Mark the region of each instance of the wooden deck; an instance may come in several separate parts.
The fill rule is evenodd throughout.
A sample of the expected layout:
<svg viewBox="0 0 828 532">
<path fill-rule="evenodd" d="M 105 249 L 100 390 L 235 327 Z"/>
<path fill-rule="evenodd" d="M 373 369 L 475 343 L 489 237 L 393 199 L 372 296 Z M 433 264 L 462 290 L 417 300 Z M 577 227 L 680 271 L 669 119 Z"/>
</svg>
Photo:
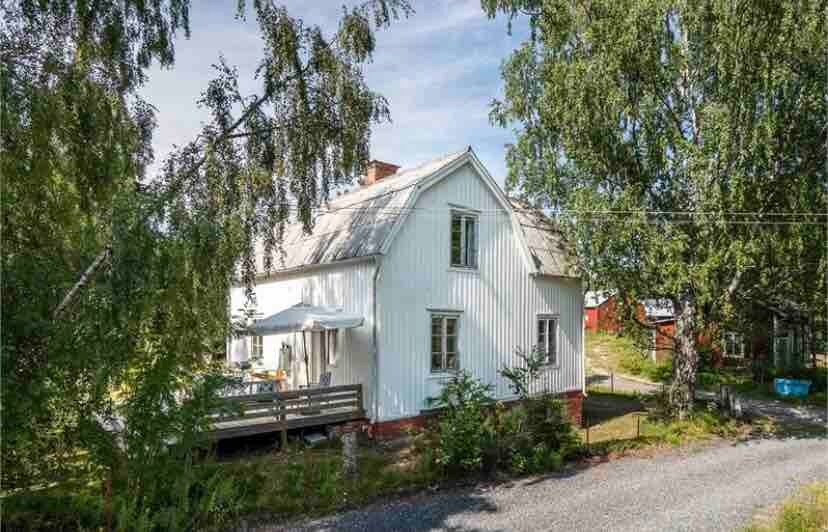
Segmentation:
<svg viewBox="0 0 828 532">
<path fill-rule="evenodd" d="M 213 423 L 207 437 L 216 440 L 259 434 L 281 432 L 282 442 L 286 443 L 287 431 L 292 429 L 315 426 L 321 426 L 364 418 L 362 385 L 355 384 L 279 392 L 239 395 L 226 398 L 220 408 L 216 409 L 212 415 Z"/>
</svg>

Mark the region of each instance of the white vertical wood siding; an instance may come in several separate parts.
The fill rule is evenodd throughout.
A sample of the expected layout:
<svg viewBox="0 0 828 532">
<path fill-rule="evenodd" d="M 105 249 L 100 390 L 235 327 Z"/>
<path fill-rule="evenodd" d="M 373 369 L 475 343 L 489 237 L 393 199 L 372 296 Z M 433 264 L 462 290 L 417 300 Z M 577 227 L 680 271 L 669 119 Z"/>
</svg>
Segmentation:
<svg viewBox="0 0 828 532">
<path fill-rule="evenodd" d="M 494 385 L 496 397 L 512 398 L 508 384 L 497 372 L 506 365 L 517 365 L 516 348 L 530 349 L 536 340 L 537 314 L 559 315 L 558 365 L 547 370 L 537 387 L 559 392 L 581 389 L 583 376 L 582 341 L 583 302 L 580 281 L 531 277 L 507 214 L 470 165 L 465 165 L 422 194 L 382 262 L 378 288 L 378 317 L 380 421 L 416 415 L 426 408 L 426 399 L 437 394 L 445 378 L 430 373 L 430 309 L 462 311 L 459 328 L 460 367 L 469 371 L 482 382 Z M 450 211 L 453 205 L 481 211 L 478 220 L 478 271 L 459 271 L 450 269 Z"/>
<path fill-rule="evenodd" d="M 332 384 L 363 384 L 364 406 L 367 411 L 371 405 L 373 352 L 372 328 L 373 320 L 373 277 L 376 266 L 372 260 L 356 263 L 327 267 L 313 271 L 268 279 L 259 281 L 256 286 L 257 310 L 265 316 L 281 311 L 300 302 L 333 307 L 356 313 L 364 317 L 365 321 L 361 327 L 340 331 L 335 356 L 335 364 L 329 367 L 332 374 Z M 279 349 L 284 341 L 293 347 L 294 359 L 290 372 L 290 385 L 295 386 L 306 383 L 301 333 L 264 336 L 263 344 L 265 365 L 273 369 L 279 365 Z M 247 359 L 246 339 L 233 339 L 230 343 L 229 361 L 234 361 Z M 244 288 L 232 288 L 231 293 L 231 311 L 236 314 L 244 303 Z M 311 344 L 311 334 L 307 334 L 309 351 L 318 346 Z"/>
</svg>

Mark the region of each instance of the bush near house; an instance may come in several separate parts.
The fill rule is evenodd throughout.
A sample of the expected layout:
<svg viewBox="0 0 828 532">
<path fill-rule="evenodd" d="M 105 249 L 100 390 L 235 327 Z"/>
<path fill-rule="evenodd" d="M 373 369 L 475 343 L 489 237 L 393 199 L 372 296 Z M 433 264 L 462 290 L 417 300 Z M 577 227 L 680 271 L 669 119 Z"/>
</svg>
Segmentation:
<svg viewBox="0 0 828 532">
<path fill-rule="evenodd" d="M 483 460 L 484 448 L 490 439 L 485 427 L 486 415 L 484 410 L 492 401 L 489 395 L 492 387 L 481 384 L 465 371 L 459 371 L 443 387 L 439 396 L 430 400 L 430 405 L 444 409 L 439 421 L 437 456 L 436 463 L 450 470 L 458 469 L 468 471 L 480 470 Z"/>
<path fill-rule="evenodd" d="M 529 368 L 514 368 L 502 371 L 515 380 L 520 403 L 508 407 L 501 402 L 496 403 L 489 398 L 490 387 L 481 384 L 464 371 L 457 372 L 445 385 L 440 395 L 432 400 L 432 404 L 443 409 L 436 432 L 431 439 L 436 442 L 435 463 L 449 473 L 458 471 L 473 472 L 504 470 L 517 474 L 536 473 L 557 469 L 580 443 L 577 433 L 569 421 L 564 403 L 550 395 L 529 396 L 528 383 L 536 376 L 537 370 Z"/>
</svg>

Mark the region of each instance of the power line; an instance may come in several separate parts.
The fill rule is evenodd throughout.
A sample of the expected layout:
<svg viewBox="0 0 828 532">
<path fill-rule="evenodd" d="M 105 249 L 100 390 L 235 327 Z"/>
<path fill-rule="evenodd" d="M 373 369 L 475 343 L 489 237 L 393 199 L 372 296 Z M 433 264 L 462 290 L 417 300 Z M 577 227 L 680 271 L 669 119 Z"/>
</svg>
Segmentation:
<svg viewBox="0 0 828 532">
<path fill-rule="evenodd" d="M 824 219 L 828 222 L 828 213 L 810 212 L 773 212 L 751 211 L 669 211 L 647 210 L 560 210 L 547 213 L 537 209 L 529 209 L 513 208 L 514 211 L 532 214 L 542 214 L 548 217 L 556 217 L 562 215 L 656 215 L 679 216 L 744 216 L 767 217 L 811 217 Z M 430 207 L 391 207 L 387 206 L 379 207 L 351 207 L 329 208 L 321 207 L 311 207 L 310 210 L 322 214 L 335 214 L 342 211 L 386 212 L 392 214 L 400 214 L 408 212 L 429 212 L 442 213 L 462 210 L 461 207 L 434 208 Z M 509 215 L 502 209 L 480 209 L 468 208 L 474 214 L 484 214 Z M 299 207 L 295 205 L 287 205 L 287 209 L 293 211 L 300 211 Z"/>
<path fill-rule="evenodd" d="M 764 212 L 730 211 L 717 212 L 709 211 L 624 211 L 572 210 L 549 213 L 526 209 L 515 209 L 516 212 L 528 213 L 536 216 L 540 214 L 548 218 L 559 218 L 563 216 L 575 217 L 578 222 L 620 222 L 658 224 L 687 224 L 716 223 L 742 225 L 772 226 L 797 225 L 828 225 L 828 214 L 809 212 L 782 212 L 768 213 Z M 311 208 L 318 216 L 334 215 L 343 210 L 357 212 L 371 212 L 376 214 L 401 215 L 411 213 L 431 214 L 436 215 L 449 213 L 459 210 L 455 208 L 400 207 L 384 207 L 341 208 L 332 210 L 321 207 Z M 507 217 L 509 213 L 501 209 L 478 210 L 473 208 L 473 213 L 479 216 L 500 216 Z M 629 217 L 631 216 L 663 217 L 668 216 L 675 218 L 640 219 Z M 288 206 L 288 210 L 296 212 L 301 210 L 295 206 Z M 778 218 L 774 220 L 762 220 L 766 217 Z M 777 219 L 784 217 L 791 218 L 787 220 Z M 757 219 L 746 219 L 751 216 Z M 622 216 L 628 217 L 624 219 L 618 218 Z M 708 218 L 701 220 L 692 218 Z"/>
</svg>

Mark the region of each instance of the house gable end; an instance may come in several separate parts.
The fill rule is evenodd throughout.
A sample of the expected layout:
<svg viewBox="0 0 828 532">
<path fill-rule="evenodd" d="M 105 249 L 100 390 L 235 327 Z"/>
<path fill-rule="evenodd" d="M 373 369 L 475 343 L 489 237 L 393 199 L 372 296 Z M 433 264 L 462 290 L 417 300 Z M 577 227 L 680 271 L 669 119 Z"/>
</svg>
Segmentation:
<svg viewBox="0 0 828 532">
<path fill-rule="evenodd" d="M 461 168 L 467 165 L 472 169 L 476 177 L 483 183 L 499 206 L 509 217 L 513 238 L 517 238 L 517 244 L 520 250 L 523 262 L 530 274 L 538 273 L 538 269 L 533 260 L 523 231 L 507 197 L 491 176 L 469 146 L 466 153 L 419 183 L 404 206 L 402 215 L 398 217 L 395 226 L 386 240 L 381 251 L 382 255 L 387 255 L 401 229 L 408 221 L 410 213 L 415 210 L 418 201 L 424 193 L 439 183 L 456 175 Z M 462 204 L 456 206 L 463 208 Z M 447 201 L 448 205 L 453 202 Z"/>
</svg>

